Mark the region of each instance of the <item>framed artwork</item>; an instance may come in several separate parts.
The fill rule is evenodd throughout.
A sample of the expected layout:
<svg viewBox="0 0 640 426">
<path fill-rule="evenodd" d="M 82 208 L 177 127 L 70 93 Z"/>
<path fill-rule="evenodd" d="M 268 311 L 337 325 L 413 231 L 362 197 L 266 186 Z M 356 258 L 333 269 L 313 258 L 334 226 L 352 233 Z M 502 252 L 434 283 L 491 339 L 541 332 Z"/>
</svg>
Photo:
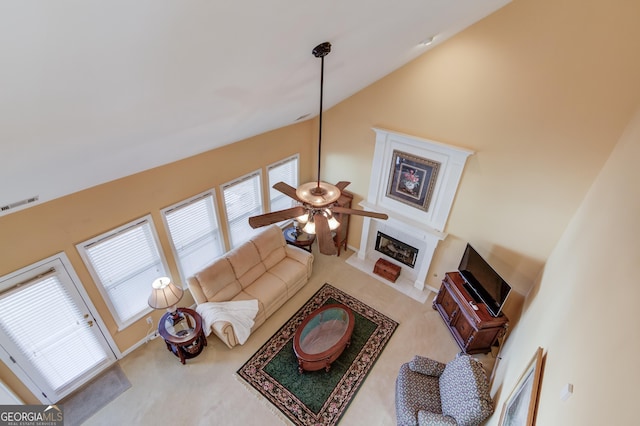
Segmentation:
<svg viewBox="0 0 640 426">
<path fill-rule="evenodd" d="M 499 422 L 499 426 L 533 426 L 541 377 L 543 353 L 543 349 L 539 347 L 526 369 L 518 381 L 515 387 L 504 404 Z"/>
<path fill-rule="evenodd" d="M 386 194 L 388 197 L 424 211 L 428 211 L 440 165 L 438 162 L 431 160 L 419 157 L 406 153 L 394 150 L 391 163 L 388 187 Z"/>
</svg>

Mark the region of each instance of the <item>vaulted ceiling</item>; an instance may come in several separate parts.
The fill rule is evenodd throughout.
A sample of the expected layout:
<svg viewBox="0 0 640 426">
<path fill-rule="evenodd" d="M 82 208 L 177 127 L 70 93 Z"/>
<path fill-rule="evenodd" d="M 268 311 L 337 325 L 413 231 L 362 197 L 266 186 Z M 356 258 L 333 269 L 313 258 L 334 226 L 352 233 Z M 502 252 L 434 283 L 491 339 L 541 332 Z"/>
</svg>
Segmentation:
<svg viewBox="0 0 640 426">
<path fill-rule="evenodd" d="M 310 52 L 317 44 L 329 40 L 334 46 L 325 63 L 324 109 L 333 106 L 499 8 L 510 0 L 396 0 L 392 1 L 330 0 L 316 3 L 298 0 L 244 1 L 145 0 L 141 1 L 60 0 L 53 2 L 11 1 L 0 4 L 0 207 L 37 195 L 41 202 L 183 158 L 318 115 L 319 63 Z M 434 36 L 433 45 L 424 47 L 419 42 Z"/>
</svg>

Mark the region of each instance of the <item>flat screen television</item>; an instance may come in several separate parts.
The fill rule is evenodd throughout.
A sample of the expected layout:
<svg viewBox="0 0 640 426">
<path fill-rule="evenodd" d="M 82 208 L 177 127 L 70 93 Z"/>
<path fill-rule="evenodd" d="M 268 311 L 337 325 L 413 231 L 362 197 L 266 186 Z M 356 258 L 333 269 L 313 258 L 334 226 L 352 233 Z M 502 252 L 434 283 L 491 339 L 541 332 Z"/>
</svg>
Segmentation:
<svg viewBox="0 0 640 426">
<path fill-rule="evenodd" d="M 479 303 L 484 303 L 488 309 L 489 313 L 495 317 L 499 316 L 505 302 L 512 288 L 508 284 L 477 252 L 469 243 L 467 245 L 457 270 L 465 280 L 465 287 L 472 297 Z"/>
</svg>

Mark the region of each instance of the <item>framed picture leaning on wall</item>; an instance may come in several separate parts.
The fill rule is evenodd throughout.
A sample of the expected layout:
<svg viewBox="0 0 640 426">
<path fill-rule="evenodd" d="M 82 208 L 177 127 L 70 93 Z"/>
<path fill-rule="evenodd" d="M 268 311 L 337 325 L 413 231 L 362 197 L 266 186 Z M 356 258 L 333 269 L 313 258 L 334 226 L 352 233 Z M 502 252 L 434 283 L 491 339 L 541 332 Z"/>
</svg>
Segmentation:
<svg viewBox="0 0 640 426">
<path fill-rule="evenodd" d="M 499 426 L 530 426 L 534 425 L 535 416 L 537 405 L 537 398 L 540 386 L 543 358 L 543 349 L 539 347 L 524 372 L 519 379 L 510 395 L 504 403 L 499 423 Z"/>
</svg>

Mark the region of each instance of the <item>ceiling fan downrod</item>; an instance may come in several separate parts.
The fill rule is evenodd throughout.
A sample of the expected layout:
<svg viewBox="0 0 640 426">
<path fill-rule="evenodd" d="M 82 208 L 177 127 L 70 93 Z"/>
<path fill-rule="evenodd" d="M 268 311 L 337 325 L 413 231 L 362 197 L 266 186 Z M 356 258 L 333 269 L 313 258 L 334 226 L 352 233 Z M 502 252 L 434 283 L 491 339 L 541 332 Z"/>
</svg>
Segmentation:
<svg viewBox="0 0 640 426">
<path fill-rule="evenodd" d="M 317 184 L 315 188 L 311 190 L 313 195 L 323 195 L 324 189 L 320 187 L 321 156 L 323 113 L 323 96 L 324 74 L 324 57 L 328 55 L 331 51 L 331 42 L 324 42 L 315 47 L 312 52 L 316 58 L 321 58 L 321 67 L 320 90 L 319 124 L 318 145 L 318 157 L 317 180 Z"/>
</svg>

